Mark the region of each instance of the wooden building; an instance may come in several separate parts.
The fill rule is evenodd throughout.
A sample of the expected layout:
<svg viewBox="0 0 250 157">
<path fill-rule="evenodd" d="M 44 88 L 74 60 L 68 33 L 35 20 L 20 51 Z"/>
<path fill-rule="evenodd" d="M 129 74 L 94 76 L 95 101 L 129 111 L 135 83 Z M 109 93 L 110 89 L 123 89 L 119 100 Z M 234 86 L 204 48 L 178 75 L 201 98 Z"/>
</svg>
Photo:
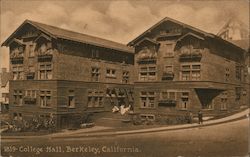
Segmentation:
<svg viewBox="0 0 250 157">
<path fill-rule="evenodd" d="M 191 111 L 195 113 L 201 110 L 208 115 L 212 115 L 230 112 L 249 105 L 249 74 L 247 70 L 249 66 L 249 52 L 242 48 L 225 40 L 220 37 L 200 30 L 191 26 L 169 18 L 165 18 L 128 43 L 128 46 L 107 40 L 83 34 L 32 21 L 27 20 L 1 45 L 10 47 L 10 70 L 13 78 L 10 82 L 9 107 L 12 118 L 31 118 L 35 116 L 46 117 L 51 116 L 56 117 L 57 127 L 67 127 L 74 122 L 76 118 L 89 113 L 102 116 L 102 113 L 111 112 L 112 107 L 123 105 L 127 106 L 132 105 L 135 112 L 139 114 L 142 119 L 156 120 L 171 114 L 181 114 Z"/>
<path fill-rule="evenodd" d="M 127 45 L 135 48 L 135 72 L 137 76 L 134 83 L 135 111 L 140 113 L 142 118 L 152 119 L 153 120 L 171 114 L 181 114 L 190 111 L 196 113 L 200 110 L 207 115 L 212 115 L 230 112 L 244 106 L 248 106 L 250 101 L 249 96 L 249 73 L 246 71 L 249 66 L 249 58 L 247 51 L 215 35 L 203 31 L 170 18 L 165 18 L 131 41 Z"/>
<path fill-rule="evenodd" d="M 79 117 L 86 113 L 99 113 L 107 111 L 111 111 L 114 105 L 126 105 L 133 104 L 133 77 L 134 57 L 133 50 L 125 45 L 111 41 L 83 34 L 32 21 L 26 20 L 1 46 L 8 46 L 10 50 L 10 69 L 13 78 L 10 82 L 10 114 L 15 118 L 28 119 L 35 116 L 46 117 L 53 115 L 56 119 L 58 127 L 67 127 L 75 121 L 75 117 Z"/>
</svg>

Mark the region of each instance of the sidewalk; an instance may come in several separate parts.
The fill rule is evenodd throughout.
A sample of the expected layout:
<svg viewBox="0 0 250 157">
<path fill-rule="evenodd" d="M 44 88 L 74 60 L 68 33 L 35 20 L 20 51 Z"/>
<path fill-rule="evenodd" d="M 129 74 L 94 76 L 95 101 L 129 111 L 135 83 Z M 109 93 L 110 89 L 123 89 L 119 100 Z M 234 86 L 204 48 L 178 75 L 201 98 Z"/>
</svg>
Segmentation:
<svg viewBox="0 0 250 157">
<path fill-rule="evenodd" d="M 190 128 L 201 127 L 201 125 L 200 125 L 196 123 L 192 124 L 188 124 L 169 126 L 162 127 L 143 129 L 134 130 L 122 131 L 113 131 L 103 132 L 99 132 L 84 134 L 78 134 L 74 135 L 72 134 L 67 137 L 54 136 L 54 138 L 78 138 L 89 137 L 108 136 L 112 136 L 129 134 L 148 133 L 153 132 L 166 131 L 175 130 L 186 129 Z M 221 124 L 219 123 L 224 123 L 240 119 L 245 118 L 249 115 L 249 109 L 247 109 L 243 111 L 227 117 L 219 119 L 207 121 L 204 121 L 202 127 L 212 125 Z"/>
<path fill-rule="evenodd" d="M 95 127 L 80 129 L 72 131 L 68 130 L 62 131 L 64 132 L 50 134 L 48 135 L 43 135 L 46 136 L 51 137 L 62 136 L 66 136 L 74 134 L 80 134 L 84 133 L 95 132 L 107 130 L 114 129 L 110 127 L 98 126 L 93 126 Z"/>
<path fill-rule="evenodd" d="M 219 124 L 237 120 L 249 117 L 249 107 L 248 109 L 230 116 L 224 118 L 213 120 L 204 121 L 202 126 L 196 123 L 190 124 L 186 124 L 169 126 L 165 126 L 153 128 L 143 129 L 134 130 L 120 131 L 114 131 L 115 128 L 106 127 L 96 126 L 92 128 L 80 129 L 81 130 L 63 132 L 46 135 L 40 136 L 5 136 L 0 138 L 5 139 L 15 139 L 36 138 L 43 138 L 58 139 L 77 138 L 96 137 L 109 136 L 113 136 L 131 134 L 147 133 L 163 131 L 167 131 L 184 129 L 200 127 Z"/>
</svg>

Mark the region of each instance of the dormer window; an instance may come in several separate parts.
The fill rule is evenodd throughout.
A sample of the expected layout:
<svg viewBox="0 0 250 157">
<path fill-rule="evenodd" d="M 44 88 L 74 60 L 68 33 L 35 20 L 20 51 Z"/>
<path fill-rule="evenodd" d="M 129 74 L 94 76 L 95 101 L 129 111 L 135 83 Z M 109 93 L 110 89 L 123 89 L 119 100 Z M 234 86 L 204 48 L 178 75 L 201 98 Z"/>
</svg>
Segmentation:
<svg viewBox="0 0 250 157">
<path fill-rule="evenodd" d="M 47 36 L 43 34 L 39 36 L 35 41 L 37 43 L 37 47 L 36 48 L 38 51 L 38 55 L 51 55 L 52 53 L 52 44 L 51 39 Z"/>
<path fill-rule="evenodd" d="M 17 47 L 16 47 L 11 50 L 11 58 L 19 57 L 23 57 L 24 48 L 21 46 Z"/>
<path fill-rule="evenodd" d="M 39 56 L 40 55 L 49 55 L 53 53 L 51 51 L 52 47 L 52 43 L 50 42 L 46 42 L 48 43 L 42 43 L 38 49 Z"/>
<path fill-rule="evenodd" d="M 24 56 L 24 46 L 21 40 L 15 39 L 14 38 L 10 45 L 10 58 L 20 58 Z"/>
</svg>

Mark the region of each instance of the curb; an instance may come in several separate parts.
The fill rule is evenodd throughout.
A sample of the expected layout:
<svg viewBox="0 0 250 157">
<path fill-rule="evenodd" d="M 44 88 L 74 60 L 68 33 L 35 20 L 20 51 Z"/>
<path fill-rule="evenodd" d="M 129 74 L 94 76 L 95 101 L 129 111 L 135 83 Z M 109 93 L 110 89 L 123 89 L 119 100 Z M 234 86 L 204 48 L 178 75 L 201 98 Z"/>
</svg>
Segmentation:
<svg viewBox="0 0 250 157">
<path fill-rule="evenodd" d="M 44 139 L 72 139 L 81 138 L 100 137 L 108 137 L 112 136 L 129 135 L 135 134 L 150 133 L 167 131 L 171 131 L 187 129 L 204 127 L 221 124 L 227 123 L 240 120 L 247 118 L 246 116 L 242 116 L 237 118 L 221 122 L 212 123 L 208 124 L 198 125 L 200 124 L 194 124 L 191 126 L 186 126 L 178 128 L 172 128 L 162 127 L 144 130 L 140 130 L 124 131 L 114 131 L 99 133 L 101 132 L 85 134 L 81 135 L 77 135 L 61 136 L 50 137 L 46 135 L 42 136 L 9 136 L 1 137 L 1 140 L 12 140 L 31 139 L 35 138 Z"/>
<path fill-rule="evenodd" d="M 89 133 L 78 135 L 58 136 L 43 135 L 41 136 L 3 136 L 2 135 L 1 140 L 12 140 L 31 139 L 35 138 L 44 139 L 73 139 L 80 138 L 99 137 L 107 137 L 111 136 L 128 135 L 134 134 L 149 133 L 167 131 L 181 130 L 185 129 L 196 128 L 209 126 L 221 124 L 236 121 L 241 120 L 246 118 L 250 118 L 245 114 L 238 116 L 235 118 L 230 119 L 226 120 L 220 119 L 223 121 L 214 122 L 209 120 L 204 122 L 204 124 L 200 125 L 196 123 L 192 124 L 188 124 L 180 125 L 180 127 L 169 126 L 153 128 L 143 129 L 134 130 L 122 131 L 111 131 L 101 132 Z M 246 110 L 241 112 L 243 113 L 247 111 L 248 111 L 249 114 L 249 109 Z"/>
<path fill-rule="evenodd" d="M 182 130 L 184 129 L 197 128 L 210 126 L 215 125 L 227 123 L 244 119 L 247 117 L 245 116 L 243 116 L 238 118 L 230 120 L 229 120 L 222 122 L 213 123 L 209 124 L 204 124 L 202 125 L 196 124 L 192 126 L 189 126 L 177 128 L 160 128 L 149 130 L 142 130 L 124 131 L 111 132 L 97 133 L 92 133 L 83 135 L 75 136 L 74 135 L 65 137 L 62 136 L 58 137 L 50 137 L 50 139 L 72 139 L 81 138 L 98 137 L 107 137 L 112 136 L 129 135 L 135 134 L 148 133 L 160 132 L 167 131 Z"/>
</svg>

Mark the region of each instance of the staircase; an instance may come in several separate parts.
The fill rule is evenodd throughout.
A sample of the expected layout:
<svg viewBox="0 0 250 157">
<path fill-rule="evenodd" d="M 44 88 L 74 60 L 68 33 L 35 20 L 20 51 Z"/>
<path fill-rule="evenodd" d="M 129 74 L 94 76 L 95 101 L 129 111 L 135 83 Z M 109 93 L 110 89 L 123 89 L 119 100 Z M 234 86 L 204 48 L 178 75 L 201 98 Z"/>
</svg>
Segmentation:
<svg viewBox="0 0 250 157">
<path fill-rule="evenodd" d="M 119 112 L 115 113 L 109 112 L 104 112 L 106 113 L 101 113 L 97 116 L 95 117 L 94 122 L 96 126 L 114 127 L 123 127 L 128 125 L 130 124 L 125 122 L 129 120 L 130 120 L 130 115 L 126 114 L 125 115 L 121 115 Z"/>
</svg>

